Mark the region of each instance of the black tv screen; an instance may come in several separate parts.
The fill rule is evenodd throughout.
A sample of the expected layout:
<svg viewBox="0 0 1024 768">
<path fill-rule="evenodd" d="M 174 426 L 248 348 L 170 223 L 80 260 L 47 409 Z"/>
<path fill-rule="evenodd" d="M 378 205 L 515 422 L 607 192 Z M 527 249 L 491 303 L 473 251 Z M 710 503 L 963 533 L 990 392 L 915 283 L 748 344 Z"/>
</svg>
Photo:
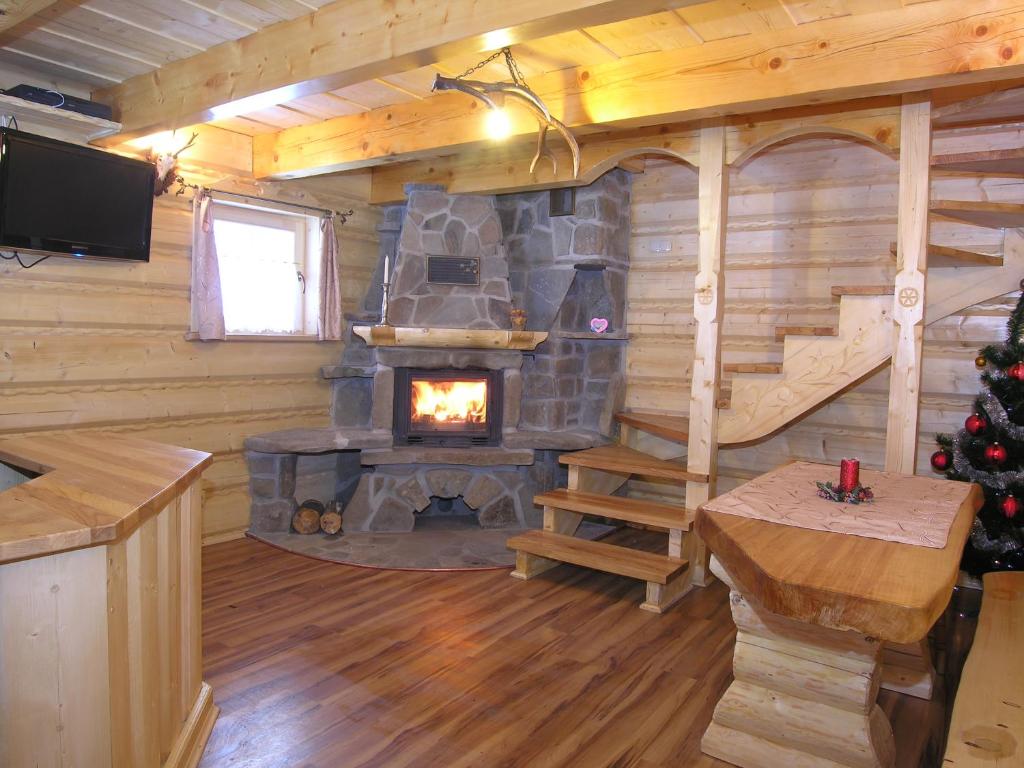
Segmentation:
<svg viewBox="0 0 1024 768">
<path fill-rule="evenodd" d="M 153 198 L 153 167 L 147 162 L 9 129 L 0 129 L 2 152 L 0 156 L 0 249 L 49 254 L 65 254 L 83 257 L 149 261 Z"/>
</svg>

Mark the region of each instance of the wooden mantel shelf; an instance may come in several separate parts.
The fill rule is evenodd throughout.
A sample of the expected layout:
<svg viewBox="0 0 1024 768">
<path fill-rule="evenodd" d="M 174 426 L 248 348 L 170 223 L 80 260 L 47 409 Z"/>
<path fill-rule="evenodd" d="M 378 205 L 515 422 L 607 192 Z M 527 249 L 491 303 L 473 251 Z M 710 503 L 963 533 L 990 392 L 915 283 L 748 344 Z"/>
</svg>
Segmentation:
<svg viewBox="0 0 1024 768">
<path fill-rule="evenodd" d="M 364 339 L 369 346 L 386 347 L 452 348 L 532 350 L 548 338 L 548 332 L 475 329 L 423 328 L 376 325 L 372 326 L 358 325 L 353 327 L 354 333 Z"/>
</svg>

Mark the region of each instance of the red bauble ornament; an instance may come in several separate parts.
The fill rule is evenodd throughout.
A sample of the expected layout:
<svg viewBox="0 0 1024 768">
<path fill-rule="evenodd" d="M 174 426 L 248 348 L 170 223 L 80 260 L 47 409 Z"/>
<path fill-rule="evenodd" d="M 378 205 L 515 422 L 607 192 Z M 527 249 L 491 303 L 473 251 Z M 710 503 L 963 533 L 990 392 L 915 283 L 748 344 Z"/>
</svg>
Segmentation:
<svg viewBox="0 0 1024 768">
<path fill-rule="evenodd" d="M 988 422 L 986 418 L 980 414 L 974 413 L 965 420 L 965 429 L 972 435 L 977 435 L 984 431 L 988 426 Z"/>
<path fill-rule="evenodd" d="M 1003 515 L 1008 519 L 1013 519 L 1021 511 L 1022 505 L 1021 501 L 1017 499 L 1011 494 L 1003 497 L 999 501 L 999 508 Z"/>
<path fill-rule="evenodd" d="M 1011 366 L 1007 371 L 1007 375 L 1012 378 L 1019 381 L 1024 381 L 1024 362 L 1018 362 Z"/>
<path fill-rule="evenodd" d="M 941 449 L 932 454 L 931 459 L 931 465 L 934 470 L 938 472 L 944 472 L 951 466 L 953 457 L 951 453 L 945 449 Z"/>
<path fill-rule="evenodd" d="M 1007 457 L 1007 452 L 1004 446 L 994 442 L 986 447 L 984 453 L 985 458 L 990 464 L 1000 465 L 1006 461 Z"/>
</svg>

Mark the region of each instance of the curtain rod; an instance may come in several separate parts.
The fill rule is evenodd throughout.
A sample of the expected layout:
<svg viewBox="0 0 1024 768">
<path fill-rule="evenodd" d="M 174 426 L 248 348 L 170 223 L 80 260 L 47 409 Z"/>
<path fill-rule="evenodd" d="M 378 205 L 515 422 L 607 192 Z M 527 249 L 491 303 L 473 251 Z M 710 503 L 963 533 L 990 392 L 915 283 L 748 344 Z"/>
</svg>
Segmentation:
<svg viewBox="0 0 1024 768">
<path fill-rule="evenodd" d="M 187 182 L 180 176 L 175 179 L 179 186 L 176 195 L 183 195 L 186 188 L 196 191 L 202 190 L 211 195 L 224 195 L 264 203 L 268 203 L 316 212 L 339 219 L 342 225 L 346 224 L 348 217 L 354 215 L 354 210 L 350 208 L 347 212 L 342 212 L 331 209 L 272 199 L 241 193 L 218 190 Z"/>
</svg>

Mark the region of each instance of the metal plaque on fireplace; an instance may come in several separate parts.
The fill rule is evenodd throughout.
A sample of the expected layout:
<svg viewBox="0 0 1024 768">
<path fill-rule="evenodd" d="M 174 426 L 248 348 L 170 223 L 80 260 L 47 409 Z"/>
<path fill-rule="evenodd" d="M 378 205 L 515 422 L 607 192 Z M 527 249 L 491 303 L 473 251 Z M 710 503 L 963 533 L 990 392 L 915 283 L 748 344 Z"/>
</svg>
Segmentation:
<svg viewBox="0 0 1024 768">
<path fill-rule="evenodd" d="M 427 279 L 428 283 L 460 285 L 479 285 L 480 259 L 475 257 L 460 257 L 427 255 Z"/>
</svg>

